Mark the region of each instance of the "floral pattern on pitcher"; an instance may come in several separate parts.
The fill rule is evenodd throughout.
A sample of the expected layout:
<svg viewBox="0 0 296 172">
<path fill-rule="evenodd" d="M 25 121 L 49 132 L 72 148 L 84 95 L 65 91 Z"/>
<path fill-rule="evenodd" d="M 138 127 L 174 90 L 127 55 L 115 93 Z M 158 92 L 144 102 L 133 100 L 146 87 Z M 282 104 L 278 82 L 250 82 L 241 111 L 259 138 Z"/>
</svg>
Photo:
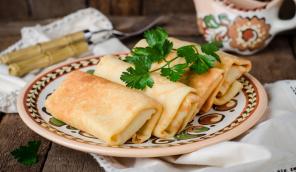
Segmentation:
<svg viewBox="0 0 296 172">
<path fill-rule="evenodd" d="M 240 17 L 235 18 L 234 22 L 231 23 L 231 21 L 226 14 L 220 14 L 216 17 L 213 15 L 208 15 L 202 18 L 198 18 L 198 21 L 197 21 L 200 33 L 204 35 L 207 41 L 220 41 L 224 43 L 228 43 L 230 47 L 242 51 L 250 50 L 251 51 L 262 48 L 264 47 L 266 42 L 271 35 L 269 33 L 270 28 L 270 24 L 266 23 L 264 18 L 259 18 L 255 16 L 251 18 L 247 17 L 243 17 L 239 16 Z"/>
<path fill-rule="evenodd" d="M 228 27 L 231 21 L 229 20 L 228 16 L 224 14 L 219 14 L 217 20 L 214 15 L 208 15 L 203 18 L 199 18 L 198 21 L 198 25 L 200 33 L 206 35 L 206 40 L 209 41 L 214 41 L 212 40 L 221 41 L 227 41 L 228 39 L 227 35 L 228 29 Z"/>
<path fill-rule="evenodd" d="M 265 19 L 261 17 L 261 19 L 255 16 L 256 17 L 249 18 L 237 17 L 232 25 L 230 25 L 228 34 L 231 40 L 230 45 L 231 47 L 236 48 L 237 48 L 242 51 L 248 50 L 252 51 L 258 49 L 263 48 L 267 39 L 272 35 L 269 34 L 270 26 L 270 25 L 265 23 Z"/>
<path fill-rule="evenodd" d="M 251 55 L 261 50 L 269 44 L 276 34 L 283 31 L 295 28 L 296 26 L 296 15 L 290 19 L 283 20 L 279 18 L 279 12 L 282 5 L 285 0 L 269 0 L 265 1 L 253 0 L 193 0 L 197 13 L 197 22 L 199 31 L 205 38 L 209 42 L 214 40 L 223 42 L 223 50 L 230 51 L 245 55 Z M 296 0 L 292 1 L 296 4 Z"/>
</svg>

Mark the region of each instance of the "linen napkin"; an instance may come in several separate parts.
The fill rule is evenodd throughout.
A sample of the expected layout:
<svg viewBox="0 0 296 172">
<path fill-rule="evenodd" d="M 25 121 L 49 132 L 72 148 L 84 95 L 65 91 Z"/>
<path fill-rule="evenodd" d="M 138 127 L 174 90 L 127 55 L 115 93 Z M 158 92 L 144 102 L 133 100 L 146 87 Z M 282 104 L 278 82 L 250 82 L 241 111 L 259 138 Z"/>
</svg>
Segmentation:
<svg viewBox="0 0 296 172">
<path fill-rule="evenodd" d="M 61 37 L 67 34 L 88 29 L 92 31 L 104 29 L 113 29 L 111 22 L 100 12 L 95 9 L 91 8 L 86 8 L 88 9 L 83 9 L 69 15 L 59 20 L 53 22 L 44 26 L 38 25 L 31 27 L 25 27 L 21 29 L 21 40 L 20 40 L 2 52 L 0 54 L 3 54 L 9 52 L 32 45 L 37 43 L 47 41 L 56 38 Z M 8 74 L 7 66 L 0 63 L 0 112 L 13 113 L 17 112 L 16 105 L 16 98 L 19 92 L 24 86 L 27 82 L 33 79 L 35 75 L 41 72 L 41 70 L 37 70 L 33 71 L 22 78 L 15 77 Z M 80 56 L 84 56 L 87 54 L 101 55 L 118 52 L 124 52 L 129 50 L 117 39 L 113 38 L 97 44 L 89 48 L 89 52 L 88 52 Z"/>
<path fill-rule="evenodd" d="M 93 155 L 95 158 L 107 172 L 156 172 L 217 172 L 292 172 L 296 171 L 296 139 L 295 135 L 296 131 L 296 81 L 286 80 L 264 85 L 270 97 L 269 108 L 263 119 L 257 125 L 247 132 L 234 140 L 222 142 L 199 150 L 191 153 L 178 156 L 174 156 L 158 158 L 119 158 Z"/>
</svg>

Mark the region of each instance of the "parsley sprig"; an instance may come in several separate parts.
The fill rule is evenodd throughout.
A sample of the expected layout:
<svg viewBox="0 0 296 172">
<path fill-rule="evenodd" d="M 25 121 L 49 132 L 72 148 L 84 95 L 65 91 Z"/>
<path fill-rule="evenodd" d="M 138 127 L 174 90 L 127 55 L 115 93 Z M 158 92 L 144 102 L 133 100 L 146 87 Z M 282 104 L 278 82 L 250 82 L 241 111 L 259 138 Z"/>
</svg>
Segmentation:
<svg viewBox="0 0 296 172">
<path fill-rule="evenodd" d="M 176 57 L 175 57 L 170 60 L 166 59 L 167 55 L 173 50 L 173 43 L 168 40 L 168 34 L 163 28 L 157 27 L 157 28 L 145 32 L 144 36 L 148 44 L 148 47 L 137 47 L 132 50 L 131 55 L 126 57 L 124 61 L 133 64 L 133 67 L 129 67 L 126 71 L 123 72 L 120 78 L 125 83 L 127 87 L 144 90 L 147 86 L 153 88 L 154 82 L 150 74 L 160 70 L 160 74 L 170 80 L 174 82 L 178 81 L 187 70 L 188 69 L 196 73 L 201 74 L 206 72 L 215 65 L 216 61 L 220 61 L 219 56 L 215 52 L 219 50 L 220 43 L 214 42 L 200 45 L 201 52 L 200 54 L 196 46 L 197 45 L 188 45 L 181 47 L 177 49 Z M 151 70 L 152 63 L 161 62 L 164 61 L 164 65 L 156 69 Z M 184 63 L 172 65 L 172 62 L 178 59 L 178 58 L 182 58 L 186 61 Z"/>
<path fill-rule="evenodd" d="M 17 161 L 24 165 L 29 166 L 34 164 L 38 162 L 37 153 L 39 148 L 41 144 L 41 142 L 39 141 L 29 141 L 27 145 L 25 146 L 21 146 L 18 148 L 12 151 L 11 153 Z"/>
</svg>

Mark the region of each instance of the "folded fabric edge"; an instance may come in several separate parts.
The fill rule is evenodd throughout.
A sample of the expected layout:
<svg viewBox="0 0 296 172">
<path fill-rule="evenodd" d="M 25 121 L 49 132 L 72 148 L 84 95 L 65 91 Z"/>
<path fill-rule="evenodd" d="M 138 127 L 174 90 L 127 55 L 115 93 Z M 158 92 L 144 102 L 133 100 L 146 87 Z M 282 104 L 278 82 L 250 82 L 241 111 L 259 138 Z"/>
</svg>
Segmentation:
<svg viewBox="0 0 296 172">
<path fill-rule="evenodd" d="M 101 155 L 93 154 L 95 153 L 90 153 L 91 156 L 98 162 L 100 166 L 104 168 L 106 171 L 107 172 L 114 172 L 118 170 L 117 168 L 113 167 L 112 163 L 111 162 L 115 160 L 113 158 L 112 160 L 109 158 Z"/>
</svg>

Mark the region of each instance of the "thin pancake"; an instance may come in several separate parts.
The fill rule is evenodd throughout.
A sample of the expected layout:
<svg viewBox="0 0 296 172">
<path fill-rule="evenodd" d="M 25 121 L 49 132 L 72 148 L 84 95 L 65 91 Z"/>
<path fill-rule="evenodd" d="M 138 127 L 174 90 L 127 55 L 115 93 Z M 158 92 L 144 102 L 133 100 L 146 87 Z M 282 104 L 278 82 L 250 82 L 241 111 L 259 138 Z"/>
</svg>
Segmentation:
<svg viewBox="0 0 296 172">
<path fill-rule="evenodd" d="M 182 125 L 187 125 L 188 122 L 187 117 L 195 115 L 198 103 L 199 98 L 196 94 L 194 89 L 185 85 L 181 83 L 176 82 L 172 82 L 156 73 L 152 73 L 151 75 L 154 81 L 154 84 L 152 88 L 146 88 L 143 92 L 147 95 L 153 98 L 159 102 L 163 105 L 163 111 L 159 120 L 157 124 L 153 130 L 153 135 L 162 138 L 168 138 L 173 136 L 182 129 Z M 117 57 L 113 56 L 104 56 L 99 63 L 96 68 L 95 75 L 108 79 L 112 81 L 120 84 L 125 85 L 120 79 L 121 74 L 131 65 L 118 59 Z"/>
<path fill-rule="evenodd" d="M 103 140 L 110 145 L 121 145 L 133 136 L 149 119 L 152 119 L 160 114 L 162 107 L 157 101 L 137 91 L 129 89 L 125 87 L 102 78 L 79 71 L 75 71 L 70 73 L 58 88 L 48 98 L 45 103 L 45 106 L 49 112 L 56 118 L 70 125 L 93 135 Z"/>
</svg>

